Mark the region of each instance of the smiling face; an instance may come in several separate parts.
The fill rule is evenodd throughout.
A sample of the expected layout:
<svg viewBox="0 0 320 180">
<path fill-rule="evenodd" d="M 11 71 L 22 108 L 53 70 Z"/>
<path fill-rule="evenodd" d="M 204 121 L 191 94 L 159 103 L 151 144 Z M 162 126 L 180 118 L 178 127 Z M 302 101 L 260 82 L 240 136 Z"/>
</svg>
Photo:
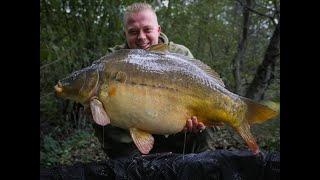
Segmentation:
<svg viewBox="0 0 320 180">
<path fill-rule="evenodd" d="M 158 44 L 158 39 L 160 34 L 161 28 L 157 21 L 157 19 L 155 13 L 148 9 L 140 11 L 130 13 L 126 16 L 125 21 L 124 34 L 130 49 L 144 49 L 148 48 L 152 45 Z"/>
</svg>

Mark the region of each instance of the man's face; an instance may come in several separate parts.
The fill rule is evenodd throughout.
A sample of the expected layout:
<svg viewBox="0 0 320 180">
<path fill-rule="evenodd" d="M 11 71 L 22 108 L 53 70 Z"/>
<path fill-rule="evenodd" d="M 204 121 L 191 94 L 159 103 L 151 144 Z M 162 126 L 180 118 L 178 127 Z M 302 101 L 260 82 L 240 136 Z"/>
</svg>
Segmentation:
<svg viewBox="0 0 320 180">
<path fill-rule="evenodd" d="M 127 42 L 130 49 L 145 49 L 151 46 L 152 45 L 158 44 L 158 40 L 160 33 L 161 29 L 156 20 L 155 15 L 151 10 L 142 10 L 144 11 L 128 14 L 128 15 L 125 21 L 125 29 L 124 34 Z"/>
</svg>

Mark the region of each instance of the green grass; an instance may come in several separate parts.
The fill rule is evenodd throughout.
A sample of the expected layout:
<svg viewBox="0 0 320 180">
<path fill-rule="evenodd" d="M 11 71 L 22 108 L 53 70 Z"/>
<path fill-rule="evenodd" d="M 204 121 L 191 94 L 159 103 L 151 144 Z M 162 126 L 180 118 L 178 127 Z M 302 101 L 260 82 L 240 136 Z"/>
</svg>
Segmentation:
<svg viewBox="0 0 320 180">
<path fill-rule="evenodd" d="M 84 162 L 84 163 L 93 161 L 97 160 L 101 160 L 105 158 L 105 155 L 101 149 L 100 145 L 97 139 L 94 135 L 92 131 L 80 130 L 76 130 L 66 139 L 62 141 L 57 141 L 59 140 L 54 139 L 52 135 L 45 135 L 43 139 L 43 147 L 40 153 L 40 163 L 41 167 L 50 167 L 62 164 L 68 165 L 72 165 L 76 162 Z"/>
</svg>

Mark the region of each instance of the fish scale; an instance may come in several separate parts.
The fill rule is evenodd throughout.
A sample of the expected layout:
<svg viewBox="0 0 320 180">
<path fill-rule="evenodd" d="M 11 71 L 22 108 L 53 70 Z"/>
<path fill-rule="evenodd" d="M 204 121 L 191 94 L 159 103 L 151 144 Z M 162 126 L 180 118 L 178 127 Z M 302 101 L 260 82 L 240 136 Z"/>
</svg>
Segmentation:
<svg viewBox="0 0 320 180">
<path fill-rule="evenodd" d="M 129 129 L 132 139 L 141 153 L 146 154 L 152 149 L 154 142 L 153 134 L 159 134 L 166 135 L 181 132 L 186 125 L 186 120 L 194 115 L 206 126 L 213 126 L 219 124 L 226 124 L 230 126 L 242 137 L 254 154 L 259 154 L 259 148 L 250 130 L 250 124 L 259 123 L 276 116 L 277 112 L 268 107 L 233 93 L 225 89 L 224 83 L 215 71 L 200 61 L 175 53 L 168 52 L 167 44 L 152 46 L 149 50 L 135 49 L 127 49 L 116 51 L 101 58 L 88 67 L 74 72 L 65 78 L 61 79 L 55 87 L 56 94 L 61 97 L 82 103 L 85 107 L 90 106 L 94 121 L 98 124 L 103 126 L 109 124 L 125 129 Z"/>
</svg>

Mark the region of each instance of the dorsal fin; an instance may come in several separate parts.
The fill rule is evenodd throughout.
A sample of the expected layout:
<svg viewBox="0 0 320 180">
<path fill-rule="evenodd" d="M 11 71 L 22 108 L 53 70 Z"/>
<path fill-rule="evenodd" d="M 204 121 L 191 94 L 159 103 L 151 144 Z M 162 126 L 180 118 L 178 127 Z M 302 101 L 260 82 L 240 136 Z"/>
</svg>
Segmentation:
<svg viewBox="0 0 320 180">
<path fill-rule="evenodd" d="M 217 80 L 217 83 L 223 87 L 225 87 L 223 80 L 221 79 L 219 74 L 214 70 L 210 67 L 201 61 L 197 59 L 195 59 L 189 58 L 188 60 L 199 67 L 200 68 L 207 73 L 216 80 Z"/>
<path fill-rule="evenodd" d="M 145 50 L 149 51 L 162 52 L 167 52 L 169 51 L 169 47 L 168 44 L 167 44 L 161 43 L 163 44 L 158 44 L 150 46 L 148 49 Z"/>
<path fill-rule="evenodd" d="M 200 68 L 207 73 L 216 80 L 217 80 L 217 83 L 223 87 L 225 87 L 225 86 L 219 74 L 212 69 L 207 65 L 201 61 L 197 59 L 192 58 L 188 58 L 189 61 L 196 65 Z M 167 44 L 161 43 L 163 44 L 158 44 L 150 46 L 147 50 L 146 48 L 147 51 L 151 51 L 163 53 L 169 52 L 169 48 L 168 44 Z M 180 53 L 179 55 L 181 55 Z"/>
</svg>

